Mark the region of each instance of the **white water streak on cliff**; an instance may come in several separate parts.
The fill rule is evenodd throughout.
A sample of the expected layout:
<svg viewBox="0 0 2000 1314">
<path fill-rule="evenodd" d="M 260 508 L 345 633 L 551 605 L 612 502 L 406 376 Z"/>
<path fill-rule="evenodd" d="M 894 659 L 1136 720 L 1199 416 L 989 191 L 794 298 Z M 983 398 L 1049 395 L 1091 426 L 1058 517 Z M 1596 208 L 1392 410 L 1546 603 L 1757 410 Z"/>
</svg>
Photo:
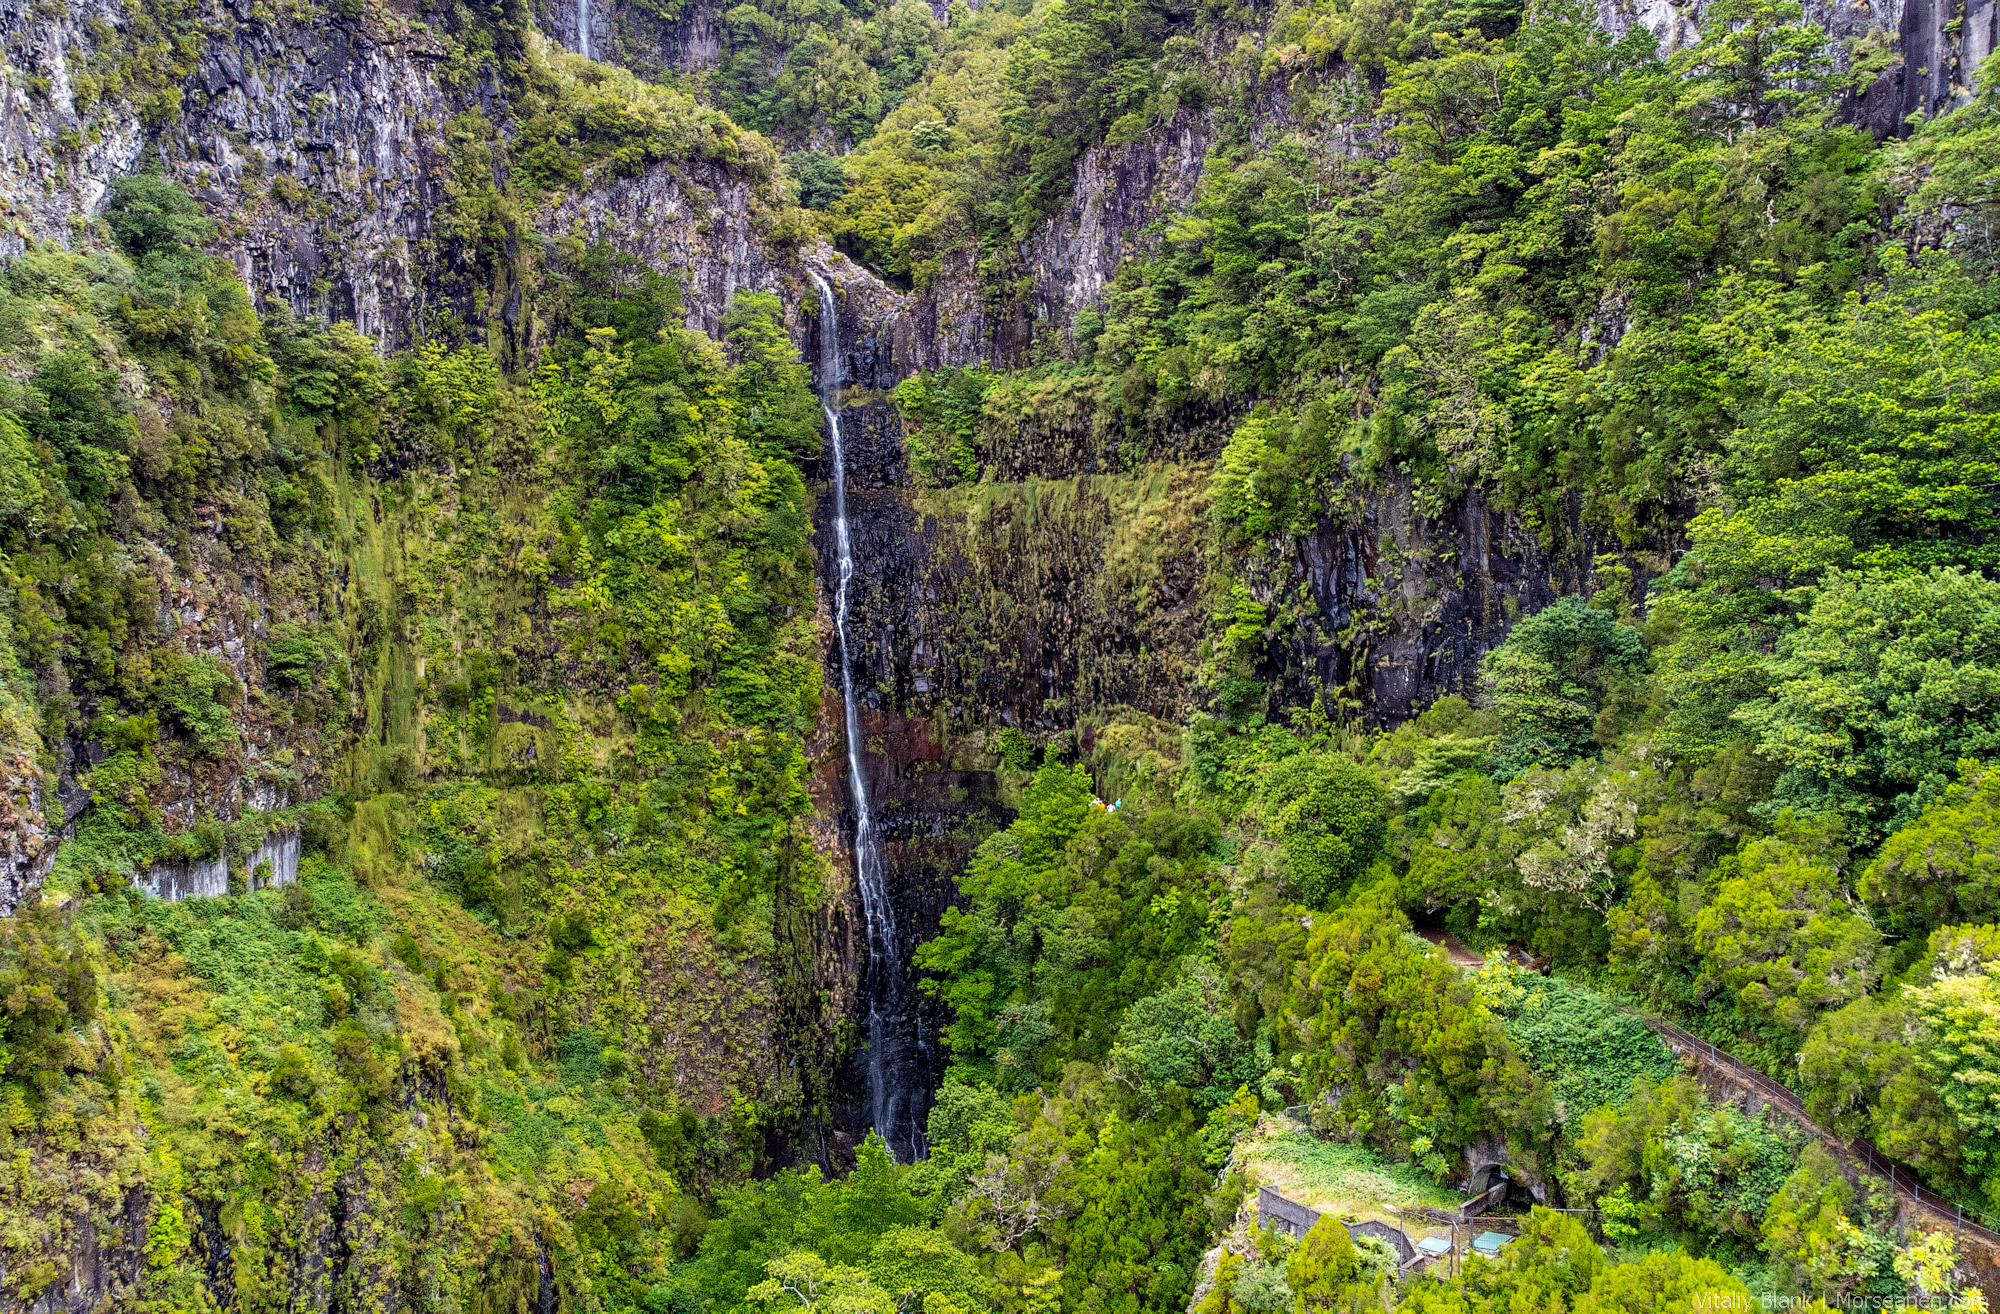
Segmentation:
<svg viewBox="0 0 2000 1314">
<path fill-rule="evenodd" d="M 845 445 L 839 415 L 841 391 L 838 317 L 834 293 L 827 280 L 815 273 L 820 305 L 820 393 L 831 445 L 837 578 L 835 611 L 851 794 L 856 826 L 854 854 L 869 947 L 868 986 L 868 1081 L 873 1124 L 896 1157 L 907 1162 L 923 1153 L 921 1128 L 901 1125 L 916 1110 L 899 1057 L 904 1047 L 898 1029 L 904 1021 L 901 1003 L 902 966 L 897 951 L 895 915 L 887 883 L 886 866 L 870 806 L 863 761 L 863 743 L 849 638 L 849 601 L 854 559 L 847 504 Z"/>
</svg>

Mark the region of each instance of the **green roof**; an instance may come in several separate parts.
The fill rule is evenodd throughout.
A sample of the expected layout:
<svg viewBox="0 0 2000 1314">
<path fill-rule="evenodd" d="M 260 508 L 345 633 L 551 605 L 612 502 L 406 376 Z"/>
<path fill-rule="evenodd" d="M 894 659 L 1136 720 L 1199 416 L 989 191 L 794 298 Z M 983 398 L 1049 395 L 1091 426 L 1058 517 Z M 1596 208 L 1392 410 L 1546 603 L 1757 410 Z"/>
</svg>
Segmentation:
<svg viewBox="0 0 2000 1314">
<path fill-rule="evenodd" d="M 1509 1235 L 1495 1232 L 1485 1232 L 1476 1237 L 1472 1243 L 1472 1248 L 1477 1251 L 1488 1253 L 1496 1253 L 1515 1238 Z"/>
</svg>

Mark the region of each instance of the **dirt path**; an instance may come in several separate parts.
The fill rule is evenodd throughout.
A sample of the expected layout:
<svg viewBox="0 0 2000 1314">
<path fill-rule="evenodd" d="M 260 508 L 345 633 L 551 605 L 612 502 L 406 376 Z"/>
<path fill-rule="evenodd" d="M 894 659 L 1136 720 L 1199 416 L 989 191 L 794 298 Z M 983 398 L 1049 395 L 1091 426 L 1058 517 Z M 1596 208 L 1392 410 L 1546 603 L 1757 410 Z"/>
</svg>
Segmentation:
<svg viewBox="0 0 2000 1314">
<path fill-rule="evenodd" d="M 1477 969 L 1485 966 L 1486 960 L 1448 932 L 1441 930 L 1418 930 L 1417 935 L 1441 949 L 1453 965 L 1463 969 Z"/>
</svg>

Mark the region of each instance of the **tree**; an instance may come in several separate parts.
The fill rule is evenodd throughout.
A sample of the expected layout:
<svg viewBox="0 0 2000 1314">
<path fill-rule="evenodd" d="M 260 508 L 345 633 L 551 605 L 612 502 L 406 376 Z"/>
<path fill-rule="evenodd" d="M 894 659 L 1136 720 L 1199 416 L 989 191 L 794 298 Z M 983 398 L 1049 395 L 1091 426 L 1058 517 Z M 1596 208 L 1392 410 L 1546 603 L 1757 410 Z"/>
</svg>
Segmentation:
<svg viewBox="0 0 2000 1314">
<path fill-rule="evenodd" d="M 1609 914 L 1620 886 L 1614 856 L 1637 836 L 1641 811 L 1660 792 L 1658 774 L 1642 764 L 1582 761 L 1556 771 L 1536 765 L 1504 787 L 1504 819 L 1514 828 L 1505 841 L 1523 886 Z"/>
<path fill-rule="evenodd" d="M 1865 822 L 1884 804 L 1898 820 L 1914 819 L 1925 803 L 1943 793 L 1957 761 L 2000 750 L 2000 583 L 1953 566 L 1917 573 L 1833 571 L 1811 595 L 1811 605 L 1765 661 L 1771 695 L 1740 707 L 1734 716 L 1755 735 L 1759 752 L 1787 769 L 1775 792 L 1779 800 L 1847 813 Z"/>
<path fill-rule="evenodd" d="M 1062 1284 L 1066 1309 L 1095 1307 L 1131 1314 L 1144 1310 L 1185 1310 L 1211 1226 L 1204 1201 L 1214 1181 L 1203 1165 L 1194 1128 L 1176 1120 L 1137 1123 L 1112 1115 L 1106 1118 L 1088 1155 L 1079 1164 L 1076 1187 L 1079 1209 L 1063 1226 L 1065 1261 Z"/>
<path fill-rule="evenodd" d="M 896 1226 L 885 1231 L 871 1253 L 866 1269 L 872 1282 L 893 1298 L 899 1310 L 908 1311 L 920 1308 L 928 1314 L 939 1314 L 939 1300 L 956 1309 L 969 1311 L 983 1307 L 990 1284 L 971 1255 L 954 1245 L 945 1232 L 933 1227 Z"/>
<path fill-rule="evenodd" d="M 1612 613 L 1591 607 L 1582 597 L 1571 594 L 1517 623 L 1504 645 L 1487 655 L 1481 672 L 1502 728 L 1498 773 L 1514 777 L 1535 764 L 1560 767 L 1595 745 L 1595 725 L 1605 694 L 1617 676 L 1642 670 L 1646 661 L 1645 645 L 1637 631 L 1618 622 Z"/>
<path fill-rule="evenodd" d="M 1308 905 L 1323 908 L 1344 892 L 1382 851 L 1387 831 L 1387 792 L 1379 780 L 1344 754 L 1307 752 L 1285 758 L 1272 768 L 1261 790 L 1260 801 L 1268 832 L 1278 840 L 1290 880 Z"/>
<path fill-rule="evenodd" d="M 836 1263 L 863 1263 L 885 1231 L 922 1222 L 923 1210 L 904 1182 L 909 1169 L 894 1163 L 879 1133 L 872 1129 L 857 1151 L 855 1166 L 845 1179 L 809 1194 L 799 1221 L 799 1236 L 817 1253 Z"/>
<path fill-rule="evenodd" d="M 1676 1314 L 1680 1311 L 1700 1308 L 1745 1309 L 1752 1299 L 1744 1284 L 1712 1258 L 1692 1256 L 1684 1250 L 1651 1253 L 1638 1262 L 1609 1266 L 1573 1306 L 1574 1314 Z"/>
<path fill-rule="evenodd" d="M 135 262 L 155 252 L 170 253 L 206 242 L 215 228 L 198 205 L 179 184 L 162 174 L 142 173 L 113 179 L 106 214 L 115 240 Z"/>
<path fill-rule="evenodd" d="M 815 150 L 789 152 L 783 160 L 798 189 L 799 203 L 809 210 L 822 211 L 829 209 L 845 194 L 847 182 L 840 158 Z"/>
<path fill-rule="evenodd" d="M 1598 1195 L 1628 1188 L 1642 1215 L 1654 1223 L 1669 1222 L 1703 1233 L 1757 1240 L 1771 1200 L 1794 1169 L 1793 1151 L 1784 1138 L 1760 1120 L 1749 1118 L 1728 1106 L 1712 1104 L 1691 1077 L 1683 1074 L 1667 1082 L 1635 1079 L 1631 1093 L 1618 1108 L 1604 1107 L 1587 1115 L 1576 1147 L 1586 1166 L 1578 1178 Z"/>
<path fill-rule="evenodd" d="M 1120 1015 L 1131 1002 L 1159 990 L 1176 973 L 1179 960 L 1204 940 L 1210 896 L 1207 851 L 1211 829 L 1199 819 L 1166 811 L 1109 810 L 1094 803 L 1088 773 L 1050 763 L 1031 780 L 1014 824 L 983 841 L 959 883 L 967 903 L 945 911 L 937 938 L 917 948 L 916 961 L 930 975 L 924 987 L 952 1006 L 954 1018 L 944 1035 L 960 1077 L 994 1082 L 1002 1090 L 1024 1090 L 1058 1077 L 1069 1060 L 1102 1063 L 1109 1055 Z"/>
<path fill-rule="evenodd" d="M 1255 1082 L 1262 1074 L 1251 1044 L 1238 1029 L 1230 1003 L 1228 984 L 1212 965 L 1199 961 L 1189 964 L 1182 979 L 1163 990 L 1134 1002 L 1126 1011 L 1111 1058 L 1111 1073 L 1126 1080 L 1148 1098 L 1163 1087 L 1176 1087 L 1192 1095 L 1196 1106 L 1206 1112 L 1227 1103 L 1238 1086 Z"/>
<path fill-rule="evenodd" d="M 734 364 L 728 380 L 737 430 L 759 453 L 790 457 L 815 454 L 819 448 L 823 416 L 807 370 L 783 326 L 783 306 L 774 294 L 737 292 L 723 318 L 724 337 Z"/>
<path fill-rule="evenodd" d="M 914 1195 L 932 1195 L 953 1202 L 964 1193 L 973 1174 L 985 1167 L 989 1154 L 1004 1152 L 1019 1129 L 1010 1102 L 988 1086 L 950 1081 L 940 1088 L 927 1120 L 928 1157 L 911 1168 L 907 1181 Z"/>
<path fill-rule="evenodd" d="M 1356 1314 L 1379 1304 L 1378 1283 L 1365 1280 L 1360 1259 L 1346 1227 L 1330 1214 L 1321 1217 L 1286 1260 L 1285 1272 L 1295 1303 L 1296 1314 Z"/>
<path fill-rule="evenodd" d="M 78 1038 L 97 1013 L 97 973 L 87 949 L 59 919 L 53 906 L 34 895 L 9 918 L 0 918 L 0 1076 L 27 1080 L 44 1095 L 52 1094 L 64 1076 L 84 1059 L 86 1050 Z"/>
<path fill-rule="evenodd" d="M 829 1263 L 809 1251 L 793 1251 L 766 1263 L 767 1279 L 749 1290 L 748 1299 L 773 1310 L 802 1309 L 819 1314 L 896 1314 L 896 1300 L 887 1292 L 874 1285 L 861 1269 Z"/>
<path fill-rule="evenodd" d="M 1919 1067 L 1934 1082 L 1965 1136 L 1963 1155 L 1966 1171 L 1982 1180 L 1989 1198 L 2000 1198 L 2000 930 L 1993 927 L 1943 928 L 1930 938 L 1932 981 L 1905 991 L 1911 1012 L 1923 1030 L 1914 1051 Z"/>
<path fill-rule="evenodd" d="M 1958 764 L 1959 777 L 1909 825 L 1889 837 L 1862 875 L 1859 893 L 1878 904 L 1905 934 L 1923 934 L 1948 924 L 1991 920 L 2000 909 L 2000 768 L 1965 759 Z"/>
<path fill-rule="evenodd" d="M 1413 1284 L 1399 1308 L 1418 1314 L 1496 1314 L 1511 1310 L 1550 1310 L 1577 1306 L 1608 1271 L 1602 1251 L 1580 1222 L 1568 1215 L 1537 1208 L 1526 1217 L 1521 1234 L 1497 1259 L 1469 1258 L 1458 1282 Z"/>
<path fill-rule="evenodd" d="M 1694 75 L 1731 125 L 1740 120 L 1753 129 L 1762 129 L 1813 100 L 1831 71 L 1824 30 L 1803 20 L 1803 7 L 1794 0 L 1717 0 L 1702 11 L 1702 39 L 1673 62 L 1677 72 Z"/>
<path fill-rule="evenodd" d="M 1800 1157 L 1799 1166 L 1771 1200 L 1762 1228 L 1764 1248 L 1791 1292 L 1832 1302 L 1852 1293 L 1857 1284 L 1875 1272 L 1868 1236 L 1848 1217 L 1855 1191 L 1831 1156 L 1817 1141 L 1808 1143 Z"/>
<path fill-rule="evenodd" d="M 1302 1075 L 1310 1090 L 1336 1096 L 1335 1117 L 1346 1127 L 1398 1152 L 1409 1152 L 1430 1171 L 1442 1173 L 1465 1145 L 1512 1122 L 1532 1088 L 1528 1068 L 1507 1039 L 1501 1023 L 1448 961 L 1410 934 L 1408 922 L 1398 910 L 1370 903 L 1345 907 L 1315 918 L 1303 962 L 1293 970 L 1279 1032 L 1280 1043 L 1302 1054 Z"/>
<path fill-rule="evenodd" d="M 1893 1264 L 1896 1274 L 1915 1290 L 1927 1305 L 1965 1311 L 1969 1314 L 1985 1314 L 1988 1305 L 1984 1290 L 1964 1283 L 1957 1255 L 1958 1239 L 1941 1230 L 1924 1231 L 1894 1257 Z"/>
<path fill-rule="evenodd" d="M 1075 1178 L 1059 1108 L 1047 1110 L 1015 1138 L 1006 1153 L 989 1153 L 984 1170 L 973 1175 L 960 1210 L 981 1246 L 995 1252 L 1017 1250 L 1029 1237 L 1075 1211 Z"/>
<path fill-rule="evenodd" d="M 1907 998 L 1899 993 L 1888 998 L 1864 997 L 1819 1019 L 1798 1055 L 1806 1109 L 1817 1121 L 1848 1138 L 1867 1138 L 1896 1160 L 1914 1166 L 1935 1181 L 1962 1182 L 1965 1134 L 1916 1052 L 1921 1030 L 1912 1019 Z"/>
<path fill-rule="evenodd" d="M 1838 873 L 1829 862 L 1781 838 L 1765 838 L 1747 842 L 1739 853 L 1718 864 L 1713 896 L 1694 921 L 1695 941 L 1703 950 L 1702 973 L 1695 986 L 1698 999 L 1727 989 L 1746 1017 L 1773 1027 L 1787 1049 L 1797 1046 L 1818 1015 L 1869 994 L 1878 979 L 1879 932 L 1844 903 Z"/>
</svg>

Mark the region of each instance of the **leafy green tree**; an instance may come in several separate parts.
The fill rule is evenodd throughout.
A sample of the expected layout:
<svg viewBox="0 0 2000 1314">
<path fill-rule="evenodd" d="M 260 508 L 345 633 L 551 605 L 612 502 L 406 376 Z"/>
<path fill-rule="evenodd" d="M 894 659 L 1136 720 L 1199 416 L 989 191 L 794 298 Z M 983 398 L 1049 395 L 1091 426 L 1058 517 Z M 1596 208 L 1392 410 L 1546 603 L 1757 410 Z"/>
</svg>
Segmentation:
<svg viewBox="0 0 2000 1314">
<path fill-rule="evenodd" d="M 1508 1309 L 1574 1307 L 1605 1277 L 1608 1267 L 1602 1252 L 1583 1225 L 1572 1217 L 1537 1208 L 1528 1216 L 1519 1239 L 1508 1245 L 1496 1260 L 1468 1256 L 1458 1281 L 1415 1284 L 1403 1304 L 1418 1314 L 1469 1314 Z"/>
<path fill-rule="evenodd" d="M 1108 131 L 1133 137 L 1145 128 L 1157 84 L 1155 66 L 1171 20 L 1185 11 L 1170 0 L 1066 0 L 1039 10 L 1039 27 L 1009 50 L 1006 68 L 1008 99 L 1003 117 L 1009 149 L 1017 161 L 1006 204 L 1010 224 L 1021 233 L 1060 200 L 1076 156 Z"/>
<path fill-rule="evenodd" d="M 1896 1160 L 1914 1166 L 1935 1181 L 1953 1185 L 1963 1182 L 1965 1133 L 1943 1099 L 1943 1093 L 1920 1060 L 1921 1032 L 1910 1015 L 1906 998 L 1865 997 L 1819 1019 L 1800 1050 L 1799 1071 L 1807 1110 L 1817 1121 L 1844 1136 L 1867 1139 Z"/>
<path fill-rule="evenodd" d="M 1407 861 L 1402 886 L 1407 904 L 1430 910 L 1476 904 L 1498 904 L 1503 893 L 1516 883 L 1503 818 L 1503 787 L 1489 775 L 1465 773 L 1449 781 L 1426 798 L 1420 808 L 1403 816 L 1398 845 Z"/>
<path fill-rule="evenodd" d="M 1283 759 L 1270 770 L 1258 795 L 1267 833 L 1277 839 L 1289 879 L 1309 906 L 1327 908 L 1383 851 L 1387 833 L 1387 793 L 1380 780 L 1344 754 L 1306 752 Z"/>
<path fill-rule="evenodd" d="M 872 1283 L 866 1273 L 855 1267 L 828 1263 L 811 1252 L 794 1251 L 767 1262 L 768 1278 L 749 1290 L 748 1299 L 773 1310 L 802 1309 L 820 1314 L 894 1314 L 898 1307 L 893 1296 Z"/>
<path fill-rule="evenodd" d="M 891 394 L 903 422 L 905 446 L 914 469 L 927 481 L 942 486 L 975 478 L 978 473 L 978 436 L 984 400 L 995 379 L 992 371 L 981 366 L 968 369 L 948 368 L 914 374 L 897 385 Z"/>
<path fill-rule="evenodd" d="M 1702 974 L 1696 984 L 1697 999 L 1727 990 L 1744 1017 L 1771 1028 L 1786 1053 L 1801 1042 L 1817 1016 L 1869 994 L 1879 977 L 1880 934 L 1845 902 L 1839 876 L 1832 863 L 1781 838 L 1749 841 L 1739 853 L 1717 864 L 1711 899 L 1694 920 L 1695 942 L 1702 947 Z"/>
<path fill-rule="evenodd" d="M 823 415 L 808 372 L 784 328 L 782 304 L 774 294 L 740 293 L 732 299 L 723 319 L 724 339 L 733 361 L 728 387 L 737 430 L 759 453 L 794 458 L 818 453 Z"/>
<path fill-rule="evenodd" d="M 184 248 L 199 246 L 211 238 L 215 228 L 196 201 L 175 181 L 160 173 L 138 173 L 117 178 L 112 181 L 106 215 L 115 241 L 134 260 L 139 262 L 155 252 L 172 254 Z"/>
<path fill-rule="evenodd" d="M 1743 1283 L 1713 1258 L 1692 1256 L 1684 1249 L 1671 1252 L 1655 1252 L 1635 1262 L 1609 1266 L 1572 1308 L 1580 1314 L 1662 1314 L 1697 1307 L 1704 1303 L 1725 1307 L 1746 1305 L 1752 1298 Z"/>
<path fill-rule="evenodd" d="M 921 1308 L 927 1314 L 942 1314 L 947 1309 L 969 1313 L 985 1306 L 991 1285 L 972 1256 L 957 1246 L 940 1228 L 907 1226 L 890 1227 L 878 1240 L 865 1267 L 869 1278 L 875 1285 L 892 1296 L 899 1310 Z"/>
<path fill-rule="evenodd" d="M 1972 74 L 1972 95 L 1963 103 L 1920 124 L 1904 141 L 1886 143 L 1880 168 L 1898 197 L 1896 226 L 1910 232 L 1921 249 L 1945 248 L 1969 271 L 1989 277 L 1996 269 L 1996 205 L 2000 205 L 2000 192 L 1995 192 L 1995 161 L 2000 159 L 2000 124 L 1994 111 L 2000 108 L 2000 72 L 1981 64 Z M 1888 51 L 1877 45 L 1863 49 L 1871 58 L 1856 71 L 1872 72 Z M 1978 216 L 1973 222 L 1963 222 L 1966 215 Z"/>
<path fill-rule="evenodd" d="M 1198 961 L 1187 964 L 1183 978 L 1158 992 L 1133 1002 L 1127 1009 L 1110 1056 L 1110 1069 L 1144 1090 L 1178 1089 L 1187 1093 L 1204 1113 L 1227 1103 L 1239 1087 L 1257 1082 L 1263 1071 L 1250 1041 L 1238 1030 L 1226 982 L 1212 965 Z"/>
<path fill-rule="evenodd" d="M 1088 1110 L 1079 1108 L 1063 1094 L 1054 1099 L 1034 1101 L 1040 1105 L 1002 1153 L 989 1154 L 983 1170 L 975 1174 L 953 1217 L 981 1248 L 996 1254 L 1022 1253 L 1049 1239 L 1059 1225 L 1077 1210 L 1079 1181 L 1076 1160 L 1090 1150 Z"/>
<path fill-rule="evenodd" d="M 1980 1180 L 1987 1197 L 2000 1202 L 2000 931 L 1992 927 L 1943 928 L 1930 938 L 1932 981 L 1906 991 L 1911 1015 L 1922 1029 L 1914 1052 L 1917 1063 L 1938 1089 L 1964 1135 L 1963 1159 L 1967 1173 Z"/>
<path fill-rule="evenodd" d="M 1701 39 L 1674 61 L 1677 71 L 1692 74 L 1728 123 L 1740 123 L 1752 129 L 1766 128 L 1823 95 L 1832 71 L 1825 30 L 1804 20 L 1802 6 L 1793 0 L 1720 0 L 1703 11 Z"/>
<path fill-rule="evenodd" d="M 811 1250 L 838 1264 L 863 1263 L 886 1232 L 922 1222 L 923 1208 L 908 1189 L 906 1168 L 895 1163 L 878 1133 L 872 1130 L 857 1151 L 855 1166 L 844 1179 L 808 1193 L 799 1220 L 799 1237 Z"/>
<path fill-rule="evenodd" d="M 1361 902 L 1315 918 L 1302 962 L 1293 972 L 1278 1037 L 1285 1048 L 1301 1054 L 1305 1094 L 1333 1094 L 1335 1116 L 1342 1125 L 1390 1149 L 1411 1153 L 1432 1172 L 1442 1173 L 1464 1145 L 1511 1123 L 1528 1098 L 1533 1083 L 1526 1065 L 1507 1040 L 1503 1026 L 1449 962 L 1409 934 L 1408 921 L 1394 909 Z"/>
<path fill-rule="evenodd" d="M 1325 1215 L 1309 1230 L 1285 1261 L 1285 1272 L 1297 1314 L 1356 1314 L 1379 1303 L 1379 1283 L 1367 1280 L 1347 1227 L 1330 1215 Z"/>
<path fill-rule="evenodd" d="M 798 190 L 799 203 L 809 210 L 823 211 L 828 209 L 844 195 L 847 186 L 845 174 L 839 158 L 816 150 L 790 152 L 783 158 Z"/>
<path fill-rule="evenodd" d="M 389 388 L 374 342 L 358 333 L 351 324 L 314 319 L 300 322 L 279 306 L 266 313 L 265 329 L 273 360 L 280 369 L 282 403 L 290 413 L 317 419 L 330 417 L 365 429 Z"/>
<path fill-rule="evenodd" d="M 1764 1248 L 1791 1292 L 1831 1302 L 1852 1294 L 1862 1281 L 1874 1275 L 1877 1267 L 1867 1234 L 1849 1217 L 1856 1198 L 1854 1189 L 1830 1154 L 1815 1141 L 1802 1150 L 1798 1167 L 1772 1199 L 1762 1227 Z"/>
<path fill-rule="evenodd" d="M 205 754 L 216 755 L 241 738 L 231 708 L 240 695 L 233 676 L 216 658 L 203 654 L 187 655 L 164 650 L 154 657 L 154 698 Z"/>
<path fill-rule="evenodd" d="M 1654 1226 L 1664 1221 L 1711 1236 L 1731 1235 L 1755 1242 L 1771 1200 L 1794 1170 L 1795 1152 L 1773 1129 L 1726 1106 L 1713 1105 L 1689 1075 L 1682 1074 L 1666 1082 L 1637 1079 L 1623 1104 L 1590 1112 L 1576 1146 L 1586 1166 L 1579 1178 L 1596 1194 L 1627 1188 Z"/>
<path fill-rule="evenodd" d="M 954 1010 L 943 1039 L 964 1073 L 1014 1091 L 1056 1078 L 1071 1059 L 1100 1062 L 1109 1057 L 1120 1016 L 1132 1002 L 1157 991 L 1176 974 L 1178 959 L 1205 943 L 1210 898 L 1206 822 L 1169 812 L 1109 811 L 1095 804 L 1086 772 L 1050 763 L 1039 769 L 1028 785 L 1017 820 L 981 843 L 959 884 L 968 904 L 945 912 L 938 937 L 917 949 L 916 962 L 929 974 L 925 987 Z"/>
<path fill-rule="evenodd" d="M 1986 1308 L 1983 1290 L 1968 1289 L 1958 1257 L 1959 1238 L 1938 1229 L 1924 1232 L 1894 1256 L 1894 1271 L 1927 1302 L 1963 1306 L 1979 1314 Z"/>
<path fill-rule="evenodd" d="M 1582 597 L 1573 595 L 1562 598 L 1516 624 L 1505 643 L 1486 657 L 1482 675 L 1502 727 L 1499 772 L 1515 776 L 1535 764 L 1563 766 L 1596 744 L 1596 722 L 1610 686 L 1618 677 L 1644 669 L 1647 651 L 1638 632 L 1619 623 L 1611 613 L 1591 607 Z"/>
<path fill-rule="evenodd" d="M 1105 1121 L 1088 1153 L 1078 1159 L 1077 1211 L 1057 1232 L 1064 1256 L 1062 1288 L 1065 1309 L 1098 1308 L 1130 1314 L 1185 1309 L 1210 1229 L 1205 1199 L 1213 1180 L 1202 1164 L 1194 1129 L 1172 1121 L 1133 1123 L 1112 1115 Z"/>
<path fill-rule="evenodd" d="M 1759 751 L 1788 770 L 1776 788 L 1778 799 L 1869 817 L 1884 804 L 1899 821 L 1914 819 L 1926 801 L 1943 793 L 1955 763 L 2000 746 L 2000 584 L 1949 566 L 1919 573 L 1833 572 L 1813 594 L 1811 604 L 1765 664 L 1771 695 L 1740 707 L 1735 717 L 1755 735 Z"/>
<path fill-rule="evenodd" d="M 1897 928 L 1921 934 L 1948 924 L 1990 920 L 2000 908 L 2000 770 L 1969 759 L 1958 763 L 1958 778 L 1911 823 L 1889 837 L 1863 873 L 1858 888 L 1863 897 L 1881 906 Z"/>
<path fill-rule="evenodd" d="M 0 1078 L 25 1081 L 44 1095 L 52 1093 L 65 1073 L 81 1065 L 88 1053 L 80 1037 L 98 1013 L 98 969 L 87 946 L 65 925 L 49 902 L 34 896 L 10 918 L 0 919 Z"/>
<path fill-rule="evenodd" d="M 950 1081 L 939 1089 L 926 1122 L 928 1156 L 912 1168 L 907 1182 L 913 1195 L 940 1203 L 954 1202 L 962 1196 L 972 1176 L 985 1167 L 989 1155 L 1005 1151 L 1018 1130 L 1011 1103 L 988 1086 Z"/>
<path fill-rule="evenodd" d="M 1691 548 L 1653 608 L 1653 624 L 1675 635 L 1658 666 L 1667 745 L 1683 756 L 1713 754 L 1739 730 L 1732 713 L 1765 697 L 1772 678 L 1794 678 L 1764 656 L 1818 595 L 1806 590 L 1828 571 L 1986 564 L 1993 532 L 1991 500 L 1978 493 L 1995 465 L 1996 356 L 1982 323 L 1982 295 L 1958 265 L 1931 255 L 1910 263 L 1887 251 L 1882 282 L 1850 292 L 1831 317 L 1810 316 L 1784 342 L 1765 337 L 1744 344 L 1742 424 L 1729 440 L 1730 505 L 1706 507 L 1688 526 Z M 1923 594 L 1948 585 L 1905 583 L 1894 587 Z M 1854 640 L 1873 648 L 1896 636 L 1863 634 Z M 1870 587 L 1851 579 L 1840 587 L 1849 598 Z M 1950 760 L 1923 768 L 1942 774 Z"/>
</svg>

